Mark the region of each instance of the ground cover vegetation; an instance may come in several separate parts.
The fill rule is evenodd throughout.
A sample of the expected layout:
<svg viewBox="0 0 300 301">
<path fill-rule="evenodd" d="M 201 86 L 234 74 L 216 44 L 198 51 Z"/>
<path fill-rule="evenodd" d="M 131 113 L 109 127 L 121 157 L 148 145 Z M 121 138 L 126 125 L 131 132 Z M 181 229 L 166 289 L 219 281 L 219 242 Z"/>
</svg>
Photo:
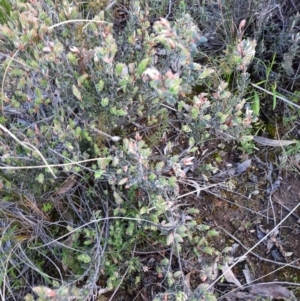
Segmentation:
<svg viewBox="0 0 300 301">
<path fill-rule="evenodd" d="M 299 216 L 300 105 L 299 48 L 300 1 L 296 0 L 222 0 L 165 0 L 141 1 L 121 0 L 111 1 L 1 0 L 0 5 L 0 77 L 1 81 L 0 152 L 0 221 L 1 225 L 0 262 L 0 295 L 3 300 L 158 300 L 299 300 L 300 265 Z"/>
</svg>

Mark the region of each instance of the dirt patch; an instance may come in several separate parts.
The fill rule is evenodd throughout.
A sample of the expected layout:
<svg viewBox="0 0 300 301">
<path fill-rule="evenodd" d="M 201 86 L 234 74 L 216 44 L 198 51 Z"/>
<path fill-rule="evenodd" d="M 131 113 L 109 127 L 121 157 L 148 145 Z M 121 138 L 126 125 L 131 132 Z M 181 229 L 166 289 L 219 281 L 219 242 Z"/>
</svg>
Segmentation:
<svg viewBox="0 0 300 301">
<path fill-rule="evenodd" d="M 292 210 L 297 207 L 300 201 L 300 179 L 298 175 L 292 174 L 288 176 L 283 178 L 281 188 L 274 194 L 272 198 L 274 205 L 275 212 L 277 214 L 279 221 L 286 217 L 290 212 L 291 214 L 283 224 L 280 228 L 282 237 L 283 243 L 285 247 L 293 252 L 292 258 L 295 259 L 300 258 L 300 236 L 299 238 L 300 230 L 300 206 L 293 212 L 291 213 Z"/>
<path fill-rule="evenodd" d="M 233 269 L 233 273 L 242 284 L 247 284 L 243 271 L 246 263 L 257 283 L 278 281 L 283 282 L 300 283 L 300 217 L 300 206 L 291 214 L 292 210 L 300 203 L 300 179 L 298 175 L 290 173 L 286 176 L 280 178 L 276 172 L 268 174 L 268 164 L 264 163 L 258 159 L 253 159 L 250 167 L 241 175 L 225 178 L 217 187 L 207 190 L 202 196 L 199 208 L 201 211 L 199 219 L 203 222 L 217 227 L 220 233 L 219 239 L 215 241 L 215 248 L 221 251 L 237 243 L 238 247 L 233 257 L 238 257 L 244 254 L 269 233 L 272 229 L 274 233 L 268 239 L 264 239 L 247 257 L 246 261 L 241 262 Z M 216 287 L 223 292 L 229 291 L 233 286 L 225 282 Z M 293 288 L 295 296 L 300 298 L 300 290 Z M 279 223 L 286 218 L 282 224 Z"/>
</svg>

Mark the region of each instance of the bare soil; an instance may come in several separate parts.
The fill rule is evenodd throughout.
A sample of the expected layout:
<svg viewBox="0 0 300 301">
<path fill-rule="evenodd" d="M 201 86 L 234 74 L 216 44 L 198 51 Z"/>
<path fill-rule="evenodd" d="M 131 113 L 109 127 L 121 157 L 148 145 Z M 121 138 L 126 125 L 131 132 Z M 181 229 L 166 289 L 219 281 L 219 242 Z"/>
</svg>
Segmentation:
<svg viewBox="0 0 300 301">
<path fill-rule="evenodd" d="M 300 217 L 300 206 L 293 212 L 291 211 L 298 206 L 300 199 L 300 179 L 298 174 L 290 172 L 278 178 L 278 173 L 271 176 L 273 186 L 276 186 L 276 180 L 280 181 L 280 187 L 270 194 L 266 191 L 271 188 L 266 167 L 261 161 L 252 160 L 252 164 L 246 172 L 239 176 L 225 179 L 225 185 L 211 190 L 207 190 L 199 204 L 201 222 L 208 223 L 216 226 L 221 234 L 214 244 L 219 251 L 236 243 L 240 245 L 233 257 L 238 257 L 244 254 L 256 244 L 268 232 L 277 227 L 278 232 L 271 240 L 260 243 L 247 257 L 246 261 L 239 263 L 233 270 L 235 276 L 243 284 L 247 284 L 243 272 L 246 262 L 252 274 L 257 283 L 268 282 L 281 282 L 300 283 L 300 277 Z M 216 287 L 222 292 L 228 292 L 233 286 L 226 282 Z M 290 287 L 297 298 L 300 299 L 300 289 Z M 281 225 L 280 222 L 287 217 Z"/>
</svg>

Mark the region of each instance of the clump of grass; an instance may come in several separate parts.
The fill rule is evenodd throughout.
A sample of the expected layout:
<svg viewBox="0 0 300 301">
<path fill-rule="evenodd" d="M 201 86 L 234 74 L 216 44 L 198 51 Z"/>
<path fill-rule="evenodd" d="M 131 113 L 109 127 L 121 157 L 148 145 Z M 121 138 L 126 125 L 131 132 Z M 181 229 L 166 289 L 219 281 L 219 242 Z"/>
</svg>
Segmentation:
<svg viewBox="0 0 300 301">
<path fill-rule="evenodd" d="M 0 23 L 3 24 L 7 22 L 9 18 L 9 16 L 12 10 L 12 6 L 9 0 L 1 0 L 0 3 Z"/>
</svg>

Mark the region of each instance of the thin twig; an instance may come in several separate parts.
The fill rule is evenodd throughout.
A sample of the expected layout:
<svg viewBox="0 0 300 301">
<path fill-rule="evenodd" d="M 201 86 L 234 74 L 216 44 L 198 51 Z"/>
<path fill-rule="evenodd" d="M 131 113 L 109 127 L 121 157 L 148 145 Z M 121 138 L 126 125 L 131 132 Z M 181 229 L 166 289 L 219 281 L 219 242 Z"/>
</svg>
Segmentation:
<svg viewBox="0 0 300 301">
<path fill-rule="evenodd" d="M 56 27 L 70 23 L 82 22 L 93 23 L 91 22 L 106 24 L 110 24 L 109 22 L 98 20 L 93 20 L 79 19 L 76 19 L 72 20 L 67 20 L 53 25 L 49 27 L 48 26 L 48 30 L 50 30 Z"/>
<path fill-rule="evenodd" d="M 6 76 L 7 73 L 11 64 L 15 57 L 19 52 L 19 50 L 17 50 L 11 58 L 10 58 L 6 67 L 5 70 L 3 77 L 1 89 L 1 106 L 2 116 L 4 116 L 4 84 Z"/>
<path fill-rule="evenodd" d="M 165 17 L 165 19 L 168 19 L 169 15 L 170 16 L 172 8 L 172 0 L 169 0 L 168 9 L 168 13 Z"/>
<path fill-rule="evenodd" d="M 69 162 L 71 163 L 53 164 L 42 165 L 30 166 L 4 166 L 6 167 L 0 166 L 0 170 L 10 170 L 29 169 L 33 169 L 57 167 L 61 167 L 66 166 L 76 165 L 80 166 L 79 164 L 95 161 L 109 159 L 107 158 L 102 158 L 98 157 L 100 158 L 93 158 L 79 161 Z M 0 126 L 1 128 L 1 124 Z"/>
<path fill-rule="evenodd" d="M 273 264 L 284 266 L 280 268 L 283 268 L 287 266 L 300 270 L 300 267 L 293 265 L 292 265 L 289 263 L 283 263 L 275 261 L 265 258 L 264 258 L 252 251 L 250 251 L 250 255 L 251 254 L 258 258 L 259 260 L 269 262 Z M 225 229 L 223 228 L 218 225 L 216 226 L 225 232 L 225 233 L 233 239 L 239 244 L 247 251 L 249 250 L 242 242 L 233 235 L 231 234 Z M 262 276 L 265 277 L 266 275 Z M 273 270 L 272 273 L 274 272 Z M 299 260 L 298 258 L 297 260 Z"/>
<path fill-rule="evenodd" d="M 33 145 L 29 143 L 20 141 L 14 134 L 5 127 L 4 126 L 0 124 L 0 129 L 6 133 L 12 138 L 19 144 L 25 148 L 29 150 L 37 152 L 37 153 L 44 162 L 45 163 L 45 167 L 49 169 L 50 172 L 55 179 L 57 178 L 53 171 L 51 167 L 46 160 L 39 150 Z M 5 168 L 8 169 L 10 168 Z"/>
<path fill-rule="evenodd" d="M 275 96 L 280 99 L 289 104 L 299 109 L 300 109 L 300 106 L 285 98 L 277 94 Z M 261 90 L 268 94 L 273 96 L 275 94 L 255 84 L 251 83 L 253 87 L 254 86 L 256 88 Z"/>
<path fill-rule="evenodd" d="M 224 275 L 240 262 L 241 261 L 238 261 L 229 266 L 227 270 L 223 273 L 215 280 L 211 283 L 207 289 L 208 292 Z M 258 242 L 241 257 L 245 257 L 250 253 L 258 246 L 260 245 L 262 241 L 263 241 L 273 233 L 273 230 L 272 230 L 268 233 Z M 297 209 L 300 205 L 300 201 L 287 216 L 276 226 L 278 227 L 286 221 L 293 212 L 297 210 Z"/>
</svg>

